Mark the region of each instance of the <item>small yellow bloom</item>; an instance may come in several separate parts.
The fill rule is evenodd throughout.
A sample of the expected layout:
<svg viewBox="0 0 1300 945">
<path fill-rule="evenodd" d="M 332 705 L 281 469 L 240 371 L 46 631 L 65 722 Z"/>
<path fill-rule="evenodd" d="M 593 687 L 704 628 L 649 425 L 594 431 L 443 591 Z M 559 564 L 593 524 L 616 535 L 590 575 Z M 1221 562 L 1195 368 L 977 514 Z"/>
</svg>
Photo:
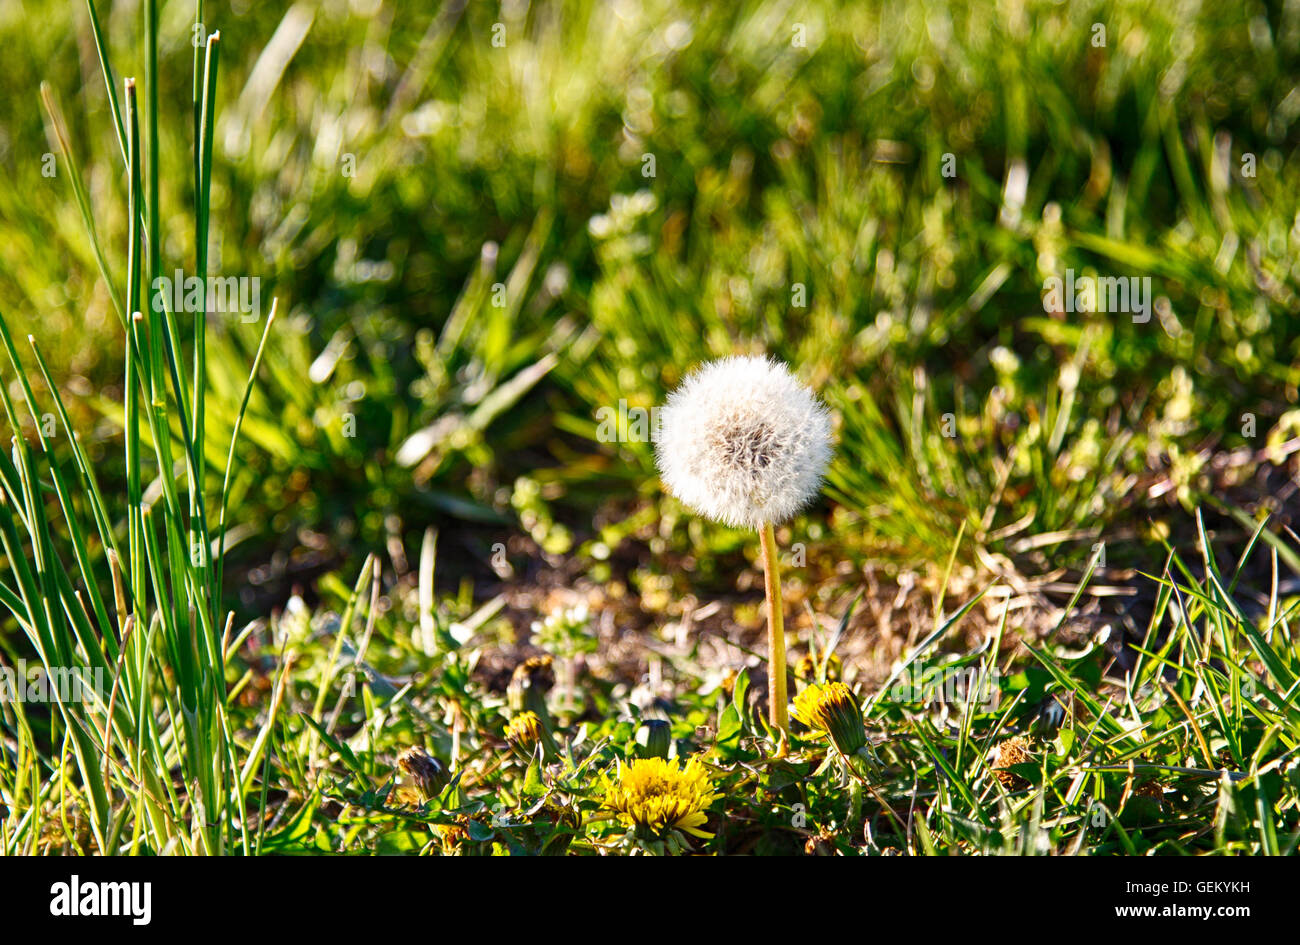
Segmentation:
<svg viewBox="0 0 1300 945">
<path fill-rule="evenodd" d="M 619 820 L 630 827 L 643 827 L 657 834 L 674 828 L 707 840 L 714 835 L 701 829 L 706 821 L 705 809 L 720 796 L 714 792 L 706 770 L 698 760 L 692 757 L 683 768 L 678 759 L 666 760 L 658 757 L 634 760 L 627 764 L 620 764 L 616 782 L 601 774 L 605 793 L 603 804 L 605 808 L 616 813 Z"/>
<path fill-rule="evenodd" d="M 854 755 L 867 743 L 863 719 L 860 708 L 851 691 L 845 684 L 837 681 L 820 685 L 815 684 L 807 686 L 796 698 L 792 707 L 794 716 L 808 727 L 828 733 L 840 751 L 847 756 Z"/>
<path fill-rule="evenodd" d="M 537 715 L 530 711 L 524 711 L 515 716 L 504 728 L 504 734 L 507 740 L 513 744 L 517 742 L 530 746 L 535 744 L 540 738 L 541 725 Z"/>
</svg>

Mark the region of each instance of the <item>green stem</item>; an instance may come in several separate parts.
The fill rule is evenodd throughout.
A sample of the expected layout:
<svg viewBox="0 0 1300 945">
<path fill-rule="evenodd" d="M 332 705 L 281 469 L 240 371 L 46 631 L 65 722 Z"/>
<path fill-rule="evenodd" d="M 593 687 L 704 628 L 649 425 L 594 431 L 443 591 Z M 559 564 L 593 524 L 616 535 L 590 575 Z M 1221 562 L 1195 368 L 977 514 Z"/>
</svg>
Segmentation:
<svg viewBox="0 0 1300 945">
<path fill-rule="evenodd" d="M 759 529 L 762 548 L 768 621 L 769 653 L 768 669 L 769 719 L 771 725 L 781 733 L 783 743 L 789 732 L 785 638 L 778 552 L 774 530 L 771 523 L 767 522 Z"/>
</svg>

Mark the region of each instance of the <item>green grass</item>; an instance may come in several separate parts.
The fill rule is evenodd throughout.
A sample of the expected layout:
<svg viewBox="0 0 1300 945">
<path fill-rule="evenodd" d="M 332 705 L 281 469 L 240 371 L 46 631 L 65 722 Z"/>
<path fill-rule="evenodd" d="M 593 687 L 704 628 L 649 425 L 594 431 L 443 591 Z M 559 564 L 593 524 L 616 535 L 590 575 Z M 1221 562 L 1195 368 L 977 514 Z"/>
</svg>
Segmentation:
<svg viewBox="0 0 1300 945">
<path fill-rule="evenodd" d="M 1293 853 L 1300 838 L 1295 648 L 1297 361 L 1300 25 L 1293 10 L 1171 3 L 879 4 L 546 4 L 519 15 L 475 3 L 430 14 L 385 3 L 226 7 L 93 3 L 56 7 L 14 2 L 0 16 L 0 37 L 14 53 L 0 88 L 12 107 L 0 122 L 0 335 L 7 352 L 0 395 L 15 445 L 0 461 L 0 654 L 108 675 L 102 700 L 0 705 L 0 846 L 8 853 L 562 852 Z M 822 502 L 778 535 L 808 559 L 787 569 L 794 654 L 832 649 L 864 712 L 875 755 L 851 764 L 804 731 L 786 758 L 772 760 L 763 721 L 754 541 L 700 521 L 660 491 L 650 442 L 601 442 L 599 409 L 655 406 L 702 359 L 761 350 L 789 360 L 834 409 L 838 447 Z M 601 810 L 602 778 L 641 753 L 646 716 L 669 721 L 673 754 L 705 757 L 716 789 L 706 839 L 626 830 Z M 260 319 L 154 310 L 151 285 L 175 270 L 261 278 Z M 1146 323 L 1122 313 L 1044 311 L 1044 280 L 1066 271 L 1150 279 L 1158 303 Z M 521 705 L 505 688 L 512 667 L 546 649 L 562 680 L 538 708 L 556 741 L 549 763 L 511 753 L 502 733 Z M 940 700 L 893 684 L 963 672 L 989 680 L 997 700 Z M 420 799 L 401 783 L 397 754 L 416 744 L 442 762 L 451 782 Z M 999 781 L 990 754 L 1013 734 L 1028 738 L 1029 759 Z M 580 601 L 591 609 L 566 635 L 526 628 Z"/>
</svg>

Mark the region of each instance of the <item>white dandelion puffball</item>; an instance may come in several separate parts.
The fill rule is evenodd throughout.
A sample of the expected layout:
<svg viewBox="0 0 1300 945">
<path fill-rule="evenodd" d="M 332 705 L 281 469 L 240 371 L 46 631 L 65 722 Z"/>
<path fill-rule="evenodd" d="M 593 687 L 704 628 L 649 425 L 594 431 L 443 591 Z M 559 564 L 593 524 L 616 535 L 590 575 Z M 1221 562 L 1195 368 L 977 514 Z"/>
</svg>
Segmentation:
<svg viewBox="0 0 1300 945">
<path fill-rule="evenodd" d="M 692 509 L 709 518 L 736 527 L 760 528 L 765 523 L 779 523 L 793 516 L 817 494 L 832 451 L 830 415 L 824 406 L 781 362 L 764 358 L 735 356 L 708 363 L 691 374 L 669 398 L 661 413 L 655 457 L 666 489 Z"/>
</svg>

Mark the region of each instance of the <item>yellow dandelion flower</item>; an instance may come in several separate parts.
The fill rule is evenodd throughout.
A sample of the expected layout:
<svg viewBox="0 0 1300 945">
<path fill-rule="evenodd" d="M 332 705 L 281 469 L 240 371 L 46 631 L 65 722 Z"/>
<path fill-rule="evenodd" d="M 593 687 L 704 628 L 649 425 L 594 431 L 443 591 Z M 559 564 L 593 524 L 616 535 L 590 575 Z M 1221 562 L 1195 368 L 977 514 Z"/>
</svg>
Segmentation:
<svg viewBox="0 0 1300 945">
<path fill-rule="evenodd" d="M 796 718 L 810 728 L 826 732 L 844 755 L 853 755 L 866 745 L 866 735 L 861 710 L 851 691 L 845 684 L 837 681 L 821 685 L 815 684 L 807 686 L 795 699 L 792 709 Z"/>
<path fill-rule="evenodd" d="M 701 829 L 706 821 L 705 809 L 718 798 L 704 766 L 695 758 L 690 759 L 683 768 L 678 759 L 666 760 L 658 757 L 634 760 L 625 765 L 620 763 L 617 782 L 602 774 L 604 793 L 603 806 L 616 814 L 619 820 L 629 827 L 646 829 L 655 833 L 678 829 L 697 837 L 708 839 L 714 835 Z"/>
</svg>

